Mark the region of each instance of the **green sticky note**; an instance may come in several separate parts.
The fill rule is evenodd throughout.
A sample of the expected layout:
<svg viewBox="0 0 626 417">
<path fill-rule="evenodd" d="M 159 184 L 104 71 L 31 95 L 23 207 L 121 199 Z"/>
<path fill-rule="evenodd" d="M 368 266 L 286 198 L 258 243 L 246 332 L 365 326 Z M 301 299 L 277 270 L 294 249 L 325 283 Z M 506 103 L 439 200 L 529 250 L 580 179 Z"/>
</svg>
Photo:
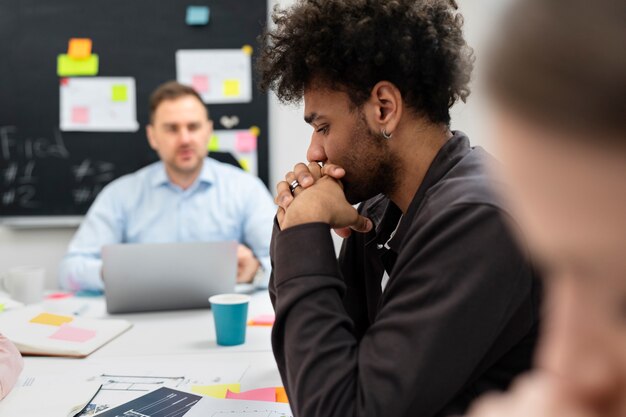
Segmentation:
<svg viewBox="0 0 626 417">
<path fill-rule="evenodd" d="M 66 54 L 59 54 L 57 60 L 57 73 L 59 77 L 74 76 L 94 76 L 98 74 L 99 64 L 98 54 L 92 54 L 89 58 L 83 59 L 75 59 Z"/>
<path fill-rule="evenodd" d="M 218 137 L 216 135 L 212 135 L 209 142 L 208 146 L 208 150 L 211 151 L 219 151 L 220 148 L 219 141 Z"/>
<path fill-rule="evenodd" d="M 0 312 L 3 312 L 5 308 L 5 305 L 2 303 L 0 303 Z"/>
<path fill-rule="evenodd" d="M 112 88 L 112 101 L 117 102 L 126 102 L 128 99 L 128 90 L 126 85 L 121 84 L 119 85 L 113 85 Z"/>
<path fill-rule="evenodd" d="M 246 158 L 241 158 L 240 160 L 239 158 L 239 163 L 244 170 L 248 172 L 250 172 L 250 161 Z"/>
</svg>

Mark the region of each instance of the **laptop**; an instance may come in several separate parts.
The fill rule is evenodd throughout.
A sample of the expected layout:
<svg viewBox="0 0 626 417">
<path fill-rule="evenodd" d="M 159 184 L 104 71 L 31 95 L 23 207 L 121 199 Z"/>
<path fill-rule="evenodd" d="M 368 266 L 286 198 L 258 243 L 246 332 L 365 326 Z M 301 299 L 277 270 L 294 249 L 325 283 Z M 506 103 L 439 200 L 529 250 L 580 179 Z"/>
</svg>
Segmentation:
<svg viewBox="0 0 626 417">
<path fill-rule="evenodd" d="M 209 308 L 208 297 L 217 294 L 234 292 L 237 270 L 237 241 L 220 241 L 213 242 L 134 244 L 116 244 L 104 246 L 102 250 L 103 270 L 106 304 L 108 313 L 124 313 L 165 310 Z"/>
</svg>

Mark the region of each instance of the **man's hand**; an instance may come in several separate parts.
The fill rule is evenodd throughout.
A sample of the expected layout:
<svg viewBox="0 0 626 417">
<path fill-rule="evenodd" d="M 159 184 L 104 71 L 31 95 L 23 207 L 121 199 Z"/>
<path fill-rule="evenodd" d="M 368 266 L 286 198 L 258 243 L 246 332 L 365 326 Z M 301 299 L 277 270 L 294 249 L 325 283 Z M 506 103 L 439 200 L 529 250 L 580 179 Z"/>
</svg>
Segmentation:
<svg viewBox="0 0 626 417">
<path fill-rule="evenodd" d="M 277 194 L 274 202 L 279 206 L 277 215 L 278 221 L 281 226 L 285 212 L 291 204 L 296 196 L 302 191 L 310 187 L 314 184 L 324 175 L 331 177 L 338 180 L 345 176 L 345 170 L 337 165 L 329 164 L 322 166 L 316 162 L 311 162 L 307 165 L 300 163 L 295 165 L 293 171 L 288 172 L 285 176 L 285 180 L 277 183 Z M 343 238 L 349 237 L 351 233 L 351 227 L 334 228 L 337 234 Z M 295 179 L 300 186 L 296 188 L 292 195 L 290 185 Z"/>
<path fill-rule="evenodd" d="M 554 377 L 539 372 L 521 378 L 507 394 L 490 394 L 477 401 L 471 409 L 467 417 L 562 417 L 600 417 L 600 415 L 583 408 L 577 397 L 567 394 Z"/>
<path fill-rule="evenodd" d="M 260 263 L 254 255 L 252 251 L 245 245 L 239 244 L 237 254 L 238 265 L 237 276 L 237 283 L 251 283 L 258 270 L 260 266 Z"/>
<path fill-rule="evenodd" d="M 364 233 L 370 231 L 373 226 L 370 220 L 358 214 L 357 210 L 346 200 L 341 184 L 338 180 L 326 175 L 317 180 L 314 184 L 305 189 L 299 191 L 297 195 L 289 205 L 287 210 L 278 208 L 285 211 L 278 219 L 282 230 L 301 224 L 317 222 L 328 223 L 333 229 L 350 228 L 355 231 Z"/>
</svg>

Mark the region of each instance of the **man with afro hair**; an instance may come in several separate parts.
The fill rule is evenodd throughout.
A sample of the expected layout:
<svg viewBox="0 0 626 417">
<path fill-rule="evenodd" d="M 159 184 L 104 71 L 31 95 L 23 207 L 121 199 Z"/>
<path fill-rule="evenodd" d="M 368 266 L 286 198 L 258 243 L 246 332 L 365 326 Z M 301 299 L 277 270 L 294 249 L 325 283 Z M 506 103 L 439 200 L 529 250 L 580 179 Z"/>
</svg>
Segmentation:
<svg viewBox="0 0 626 417">
<path fill-rule="evenodd" d="M 277 314 L 272 339 L 274 353 L 295 417 L 372 416 L 443 416 L 464 412 L 471 401 L 485 391 L 505 389 L 516 375 L 529 369 L 537 336 L 539 290 L 532 266 L 508 229 L 509 218 L 489 185 L 486 166 L 493 160 L 483 149 L 471 147 L 464 133 L 450 130 L 450 106 L 467 97 L 473 56 L 462 35 L 462 19 L 453 0 L 300 0 L 287 10 L 274 9 L 274 27 L 264 35 L 259 67 L 262 88 L 274 90 L 283 102 L 304 101 L 304 120 L 313 127 L 306 163 L 297 164 L 276 187 L 278 209 L 271 248 L 273 271 L 269 290 Z M 335 256 L 330 228 L 345 238 L 339 260 Z"/>
</svg>

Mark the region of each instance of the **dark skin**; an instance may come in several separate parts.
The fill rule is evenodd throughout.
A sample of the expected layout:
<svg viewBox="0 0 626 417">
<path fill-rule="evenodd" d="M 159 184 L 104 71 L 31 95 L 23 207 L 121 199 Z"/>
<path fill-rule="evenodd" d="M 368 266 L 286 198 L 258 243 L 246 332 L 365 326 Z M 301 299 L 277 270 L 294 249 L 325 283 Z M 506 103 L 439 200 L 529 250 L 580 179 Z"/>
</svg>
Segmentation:
<svg viewBox="0 0 626 417">
<path fill-rule="evenodd" d="M 307 155 L 308 164 L 300 163 L 285 175 L 285 181 L 278 182 L 276 202 L 279 207 L 277 217 L 282 230 L 305 223 L 320 222 L 329 224 L 341 237 L 348 237 L 351 231 L 368 232 L 373 226 L 371 221 L 359 215 L 352 205 L 381 193 L 387 195 L 403 212 L 407 210 L 433 159 L 443 144 L 452 136 L 446 125 L 433 124 L 406 108 L 400 92 L 393 83 L 382 81 L 373 86 L 369 100 L 361 106 L 360 111 L 355 110 L 346 93 L 324 89 L 320 82 L 314 83 L 304 92 L 305 119 L 314 129 Z M 388 166 L 394 167 L 383 181 L 377 181 L 379 173 L 389 172 Z M 300 185 L 292 194 L 288 185 L 295 179 Z M 393 136 L 387 140 L 379 133 L 383 130 Z"/>
</svg>

